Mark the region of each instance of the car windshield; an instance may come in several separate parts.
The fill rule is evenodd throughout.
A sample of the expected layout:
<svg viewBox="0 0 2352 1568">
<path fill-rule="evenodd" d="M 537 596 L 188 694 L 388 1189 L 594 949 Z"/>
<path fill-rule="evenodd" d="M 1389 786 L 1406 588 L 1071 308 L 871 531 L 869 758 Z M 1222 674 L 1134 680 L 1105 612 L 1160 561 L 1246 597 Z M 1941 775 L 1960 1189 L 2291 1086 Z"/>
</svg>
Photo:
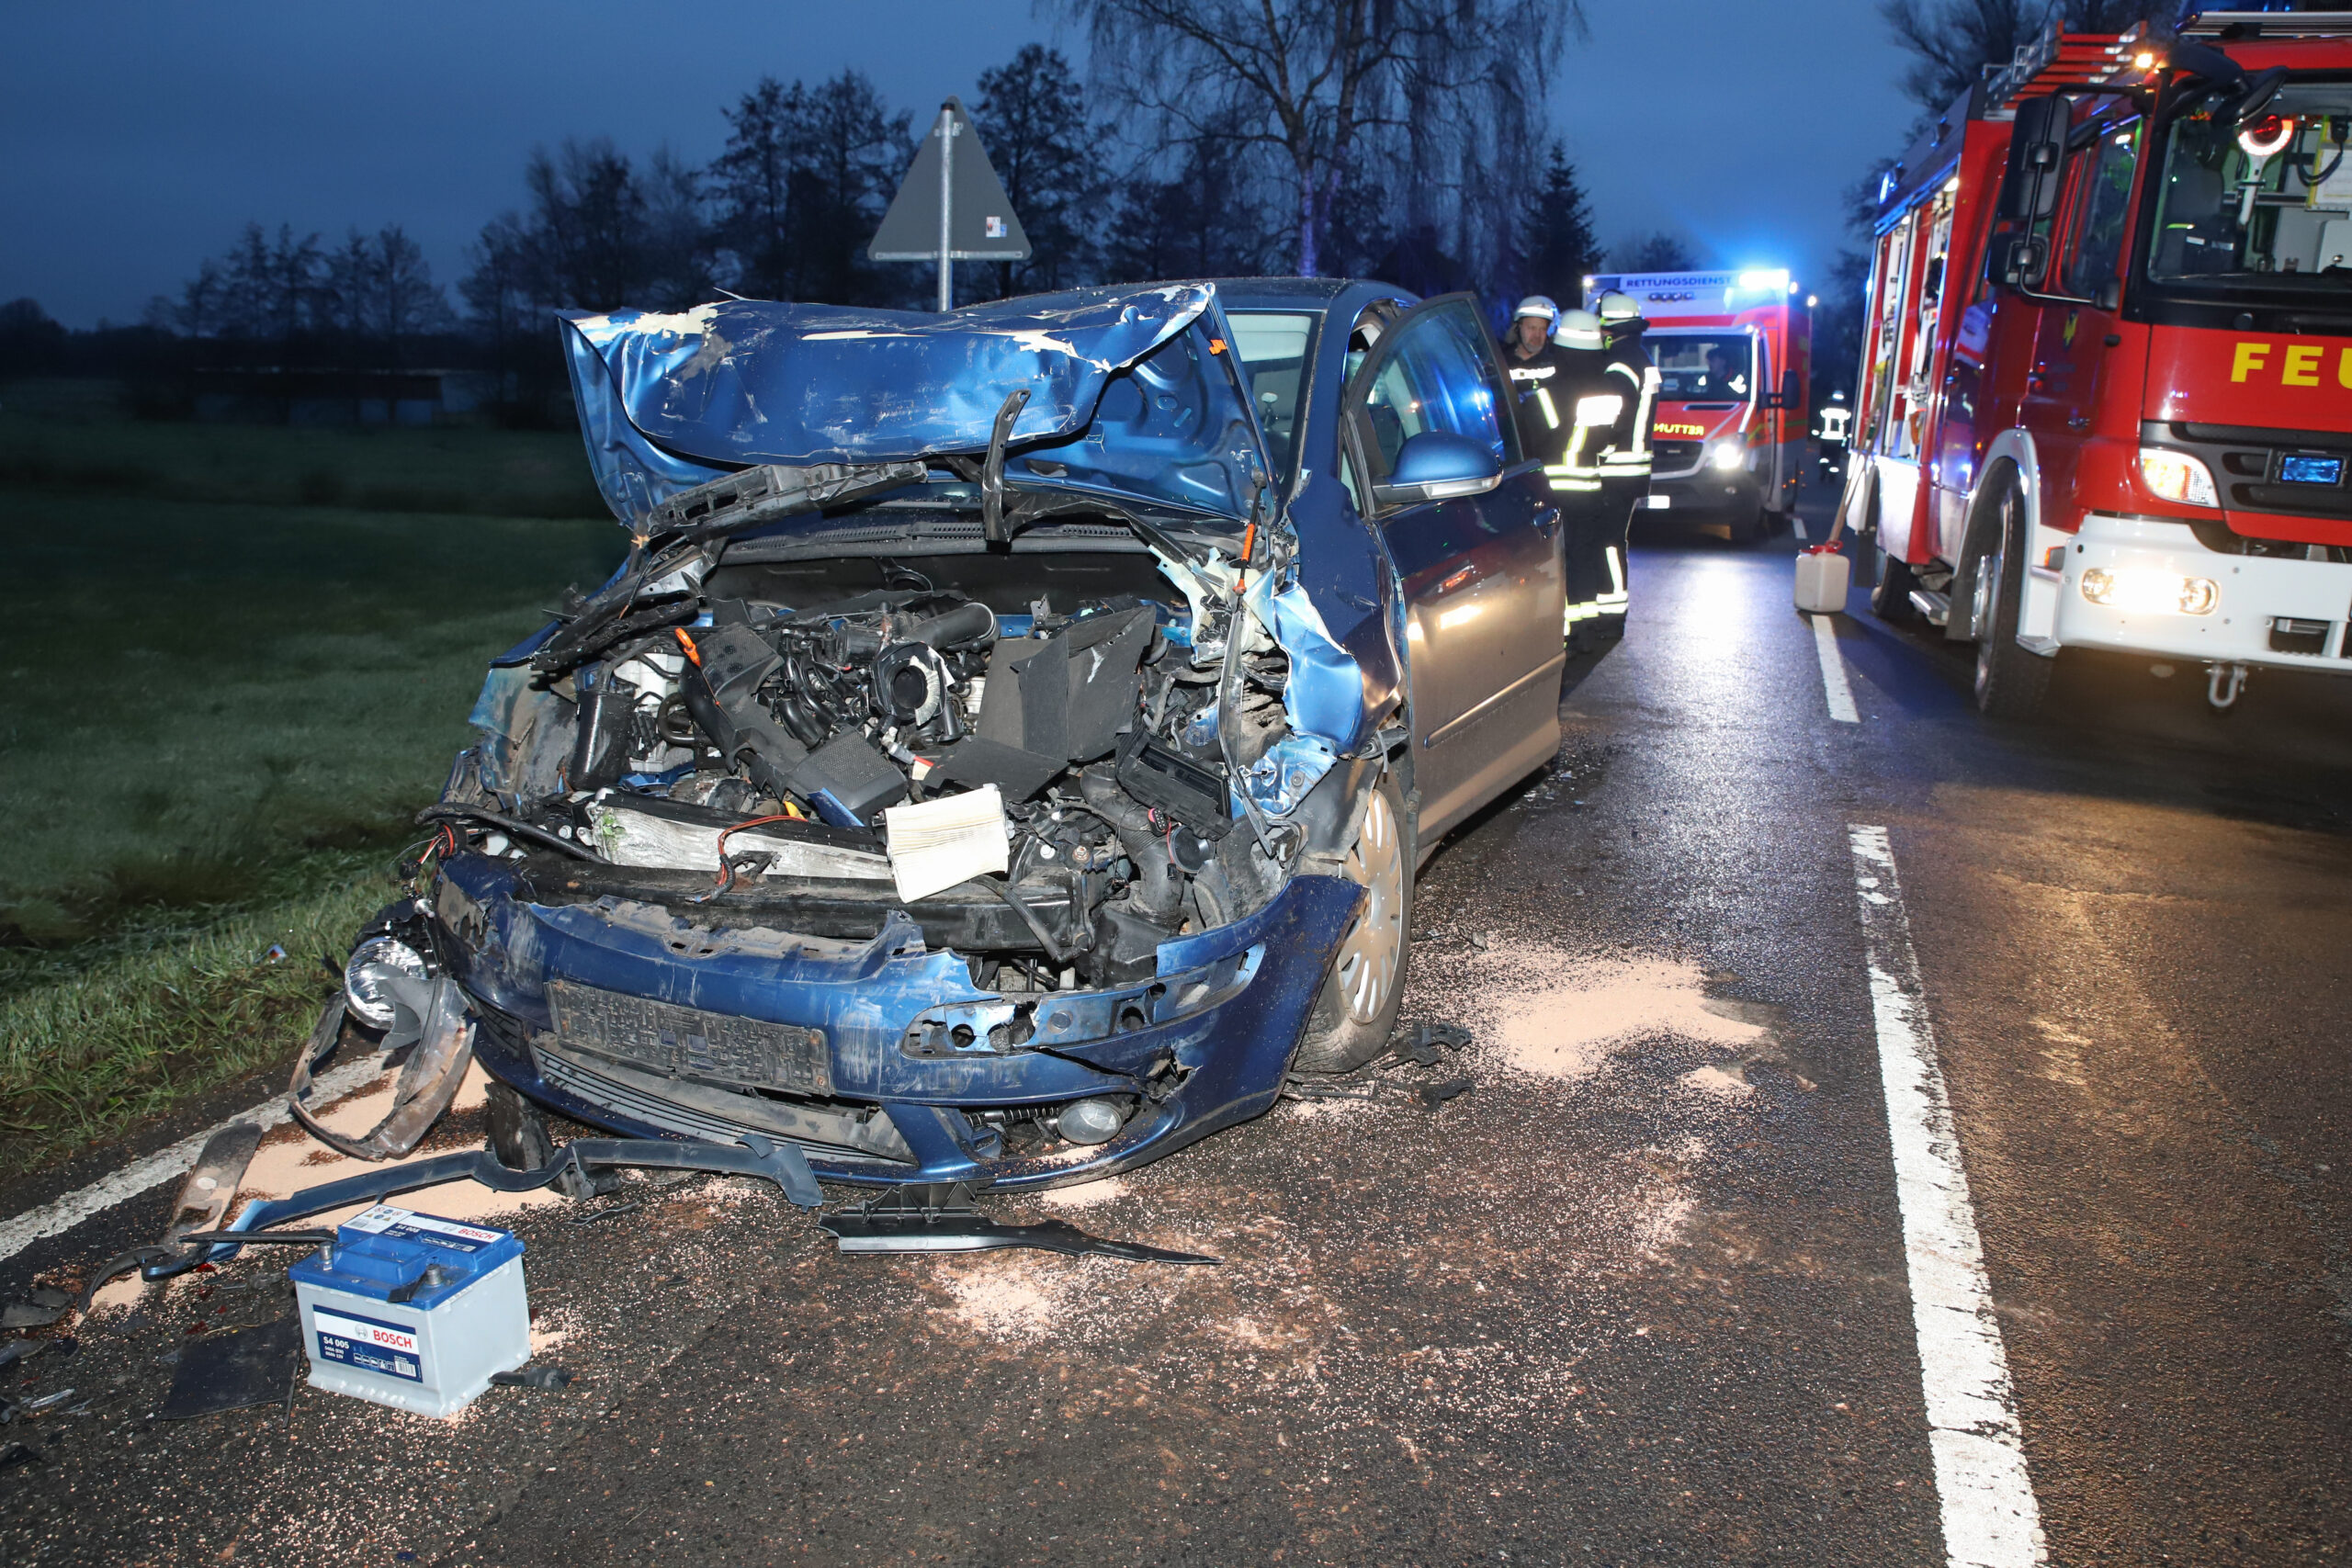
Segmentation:
<svg viewBox="0 0 2352 1568">
<path fill-rule="evenodd" d="M 1649 334 L 1643 342 L 1660 373 L 1660 397 L 1679 400 L 1746 400 L 1753 385 L 1753 344 L 1747 333 L 1733 332 L 1701 334 Z"/>
<path fill-rule="evenodd" d="M 2256 290 L 2307 298 L 2352 292 L 2352 83 L 2289 83 L 2255 118 L 2234 125 L 2216 117 L 2211 107 L 2194 107 L 2174 121 L 2167 133 L 2147 276 L 2169 292 L 2227 294 L 2233 299 Z"/>
<path fill-rule="evenodd" d="M 1288 475 L 1293 464 L 1301 388 L 1316 316 L 1306 313 L 1236 311 L 1229 318 L 1236 340 L 1236 352 L 1248 371 L 1258 416 L 1274 474 Z"/>
</svg>

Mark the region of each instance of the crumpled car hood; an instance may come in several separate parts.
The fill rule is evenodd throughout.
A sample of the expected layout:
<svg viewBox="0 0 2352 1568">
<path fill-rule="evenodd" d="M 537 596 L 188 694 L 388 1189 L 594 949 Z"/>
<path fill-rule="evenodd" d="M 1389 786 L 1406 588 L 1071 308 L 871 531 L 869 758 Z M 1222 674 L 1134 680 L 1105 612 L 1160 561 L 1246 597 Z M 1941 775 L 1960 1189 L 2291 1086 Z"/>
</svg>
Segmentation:
<svg viewBox="0 0 2352 1568">
<path fill-rule="evenodd" d="M 678 313 L 567 314 L 561 326 L 582 428 L 601 492 L 625 524 L 680 491 L 750 465 L 865 464 L 985 453 L 1001 407 L 1016 389 L 1031 393 L 1011 430 L 1006 480 L 1016 489 L 1091 491 L 1110 500 L 1243 520 L 1265 465 L 1246 378 L 1212 284 L 1076 289 L 933 314 L 727 299 Z"/>
</svg>

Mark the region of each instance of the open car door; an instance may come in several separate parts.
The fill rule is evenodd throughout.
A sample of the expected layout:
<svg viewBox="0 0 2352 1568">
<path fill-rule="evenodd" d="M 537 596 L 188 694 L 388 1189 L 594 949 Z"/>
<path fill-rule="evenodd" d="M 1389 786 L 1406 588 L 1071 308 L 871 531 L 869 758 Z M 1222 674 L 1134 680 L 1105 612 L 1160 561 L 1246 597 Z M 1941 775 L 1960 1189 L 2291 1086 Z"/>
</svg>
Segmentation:
<svg viewBox="0 0 2352 1568">
<path fill-rule="evenodd" d="M 1349 381 L 1343 405 L 1344 436 L 1359 508 L 1383 536 L 1403 586 L 1420 842 L 1427 845 L 1494 795 L 1556 754 L 1565 585 L 1559 516 L 1535 460 L 1521 454 L 1505 373 L 1471 294 L 1429 299 L 1388 324 Z M 1493 452 L 1500 475 L 1480 491 L 1431 500 L 1382 499 L 1409 441 L 1431 433 L 1470 439 Z"/>
</svg>

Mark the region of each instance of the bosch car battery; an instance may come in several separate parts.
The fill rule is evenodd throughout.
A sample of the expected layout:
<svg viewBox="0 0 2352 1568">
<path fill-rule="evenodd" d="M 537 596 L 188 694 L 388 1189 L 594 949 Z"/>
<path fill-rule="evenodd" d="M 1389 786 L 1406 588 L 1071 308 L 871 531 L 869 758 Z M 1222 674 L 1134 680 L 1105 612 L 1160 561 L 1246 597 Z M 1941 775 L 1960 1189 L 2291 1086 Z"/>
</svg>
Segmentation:
<svg viewBox="0 0 2352 1568">
<path fill-rule="evenodd" d="M 508 1232 L 454 1222 L 388 1205 L 377 1205 L 339 1225 L 334 1243 L 291 1268 L 312 1386 L 437 1417 L 461 1409 L 489 1386 L 492 1374 L 520 1367 L 531 1355 L 521 1240 Z"/>
</svg>

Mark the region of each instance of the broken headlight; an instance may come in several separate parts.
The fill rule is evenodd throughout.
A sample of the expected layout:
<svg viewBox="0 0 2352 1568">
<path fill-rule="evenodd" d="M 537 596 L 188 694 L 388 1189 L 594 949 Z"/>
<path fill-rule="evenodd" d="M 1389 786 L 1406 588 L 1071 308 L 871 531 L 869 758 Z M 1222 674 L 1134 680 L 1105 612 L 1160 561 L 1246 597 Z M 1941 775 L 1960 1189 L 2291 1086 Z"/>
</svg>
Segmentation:
<svg viewBox="0 0 2352 1568">
<path fill-rule="evenodd" d="M 427 970 L 423 957 L 407 943 L 390 936 L 377 936 L 356 945 L 344 971 L 346 1004 L 352 1015 L 368 1027 L 379 1030 L 390 1028 L 396 1017 L 395 1002 L 384 981 L 387 973 L 418 978 L 426 977 Z"/>
</svg>

